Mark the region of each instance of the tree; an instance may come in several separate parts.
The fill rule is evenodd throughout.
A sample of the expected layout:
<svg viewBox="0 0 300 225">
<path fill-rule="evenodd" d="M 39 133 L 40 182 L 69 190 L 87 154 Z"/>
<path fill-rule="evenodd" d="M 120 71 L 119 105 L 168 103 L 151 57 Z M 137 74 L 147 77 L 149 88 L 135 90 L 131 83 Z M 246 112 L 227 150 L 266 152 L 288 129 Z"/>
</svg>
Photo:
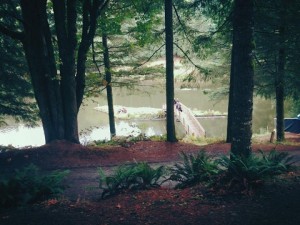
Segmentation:
<svg viewBox="0 0 300 225">
<path fill-rule="evenodd" d="M 299 52 L 297 47 L 300 40 L 299 29 L 298 23 L 295 20 L 299 15 L 300 2 L 294 0 L 284 1 L 278 0 L 276 1 L 268 1 L 260 2 L 256 7 L 256 24 L 255 35 L 257 44 L 256 59 L 258 66 L 256 80 L 257 93 L 268 98 L 275 98 L 276 104 L 276 121 L 277 141 L 284 141 L 284 107 L 285 99 L 289 98 L 294 100 L 295 106 L 299 97 L 298 91 L 299 83 L 298 73 L 299 69 Z"/>
<path fill-rule="evenodd" d="M 175 142 L 177 141 L 175 132 L 174 113 L 174 71 L 173 48 L 173 17 L 172 0 L 165 0 L 165 27 L 166 57 L 166 94 L 167 116 L 167 141 L 171 142 Z"/>
<path fill-rule="evenodd" d="M 34 95 L 32 90 L 25 59 L 22 47 L 18 42 L 5 36 L 0 33 L 0 125 L 5 124 L 5 117 L 11 116 L 18 121 L 21 120 L 27 124 L 34 125 L 38 117 L 35 103 L 32 99 Z M 17 14 L 14 2 L 10 2 L 11 8 L 7 7 L 5 0 L 4 3 L 0 8 L 0 15 L 7 14 L 14 16 Z M 5 23 L 13 29 L 16 29 L 18 25 L 11 17 L 0 18 L 0 23 Z"/>
<path fill-rule="evenodd" d="M 232 70 L 233 76 L 233 110 L 232 133 L 232 141 L 231 152 L 235 155 L 246 157 L 250 156 L 252 150 L 251 146 L 252 130 L 252 120 L 253 98 L 253 78 L 254 74 L 253 61 L 253 51 L 254 47 L 253 36 L 253 20 L 254 4 L 253 0 L 234 0 L 233 23 L 233 40 L 232 53 L 233 55 L 232 60 L 233 66 Z"/>
<path fill-rule="evenodd" d="M 85 85 L 85 64 L 88 50 L 95 34 L 97 19 L 108 0 L 95 0 L 91 1 L 87 0 L 80 1 L 72 0 L 52 0 L 52 3 L 45 0 L 17 0 L 13 2 L 21 8 L 21 12 L 20 19 L 16 21 L 23 24 L 19 29 L 14 30 L 2 23 L 0 25 L 0 32 L 22 43 L 26 58 L 29 70 L 36 101 L 39 108 L 40 115 L 44 131 L 46 143 L 56 140 L 64 139 L 72 142 L 79 143 L 78 133 L 77 116 L 83 97 Z M 79 8 L 82 8 L 81 23 L 82 31 L 80 36 L 77 31 Z M 50 16 L 54 16 L 55 31 L 50 29 L 49 20 Z M 6 1 L 4 7 L 12 7 L 11 1 Z M 79 37 L 79 47 L 78 44 L 78 35 Z"/>
<path fill-rule="evenodd" d="M 230 75 L 229 90 L 228 103 L 228 107 L 227 126 L 227 132 L 226 143 L 231 143 L 232 141 L 232 124 L 234 119 L 233 116 L 233 110 L 235 106 L 233 101 L 234 87 L 234 66 L 233 61 L 234 63 L 234 57 L 233 50 L 232 48 L 231 55 L 231 60 Z"/>
<path fill-rule="evenodd" d="M 106 91 L 107 93 L 108 110 L 109 118 L 109 125 L 110 129 L 111 137 L 114 137 L 116 134 L 115 122 L 114 117 L 113 98 L 112 88 L 111 81 L 112 79 L 110 62 L 109 51 L 107 39 L 107 35 L 105 26 L 106 25 L 102 26 L 102 39 L 103 51 L 103 55 L 105 70 Z"/>
<path fill-rule="evenodd" d="M 119 86 L 129 88 L 136 88 L 135 85 L 138 85 L 137 79 L 130 76 L 136 77 L 136 75 L 149 76 L 148 80 L 152 78 L 162 69 L 151 67 L 146 69 L 142 67 L 149 58 L 148 55 L 150 51 L 146 48 L 151 44 L 154 47 L 158 39 L 153 28 L 157 28 L 157 22 L 161 16 L 157 14 L 160 13 L 162 5 L 160 1 L 144 1 L 134 0 L 129 2 L 125 0 L 123 1 L 110 1 L 101 17 L 100 29 L 98 29 L 93 45 L 92 57 L 88 57 L 88 62 L 93 61 L 93 65 L 90 65 L 88 77 L 87 75 L 88 89 L 85 96 L 98 96 L 105 88 L 107 96 L 109 121 L 111 136 L 116 135 L 113 104 L 113 96 L 112 89 Z"/>
<path fill-rule="evenodd" d="M 27 69 L 24 55 L 22 51 L 22 47 L 15 41 L 4 36 L 0 34 L 0 126 L 2 122 L 5 124 L 3 117 L 7 116 L 11 116 L 17 120 L 17 121 L 21 120 L 27 123 L 31 124 L 35 124 L 37 117 L 37 111 L 36 107 L 35 102 L 31 100 L 34 96 L 32 90 L 30 80 L 27 74 L 28 72 L 28 67 Z"/>
<path fill-rule="evenodd" d="M 277 140 L 280 141 L 284 141 L 285 138 L 284 133 L 284 95 L 285 97 L 284 90 L 284 80 L 285 72 L 286 54 L 286 50 L 285 46 L 286 38 L 285 39 L 286 33 L 286 19 L 287 7 L 286 0 L 281 0 L 280 16 L 279 37 L 279 42 L 278 63 L 278 70 L 276 74 L 275 84 L 276 102 L 276 116 L 277 120 L 276 125 L 276 130 Z"/>
</svg>

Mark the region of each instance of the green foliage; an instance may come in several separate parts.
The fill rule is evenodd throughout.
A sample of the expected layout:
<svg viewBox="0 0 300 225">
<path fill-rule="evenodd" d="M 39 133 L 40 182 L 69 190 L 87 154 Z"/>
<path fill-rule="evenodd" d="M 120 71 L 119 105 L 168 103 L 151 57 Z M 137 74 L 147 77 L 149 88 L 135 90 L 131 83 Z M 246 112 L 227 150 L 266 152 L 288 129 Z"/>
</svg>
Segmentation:
<svg viewBox="0 0 300 225">
<path fill-rule="evenodd" d="M 174 181 L 179 182 L 176 186 L 176 188 L 182 188 L 194 185 L 202 182 L 205 183 L 210 183 L 214 180 L 215 176 L 219 174 L 218 164 L 214 161 L 212 157 L 207 155 L 204 151 L 200 151 L 196 156 L 192 154 L 189 155 L 185 153 L 180 153 L 183 159 L 183 163 L 176 163 L 173 168 L 170 169 L 171 173 L 170 180 Z"/>
<path fill-rule="evenodd" d="M 19 43 L 15 40 L 6 36 L 0 32 L 0 126 L 6 125 L 5 120 L 6 116 L 12 116 L 17 121 L 21 120 L 31 125 L 35 125 L 35 122 L 38 118 L 37 108 L 34 99 L 30 78 L 28 75 L 28 69 L 21 43 Z M 0 16 L 1 26 L 5 25 L 5 27 L 13 31 L 20 31 L 20 25 L 23 26 L 20 17 L 21 11 L 18 5 L 18 1 L 2 0 L 0 7 Z"/>
<path fill-rule="evenodd" d="M 103 189 L 102 198 L 112 195 L 117 194 L 125 190 L 134 190 L 147 189 L 160 186 L 159 179 L 163 177 L 165 171 L 163 165 L 155 169 L 151 167 L 148 163 L 143 162 L 139 162 L 132 165 L 122 165 L 117 168 L 111 176 L 106 176 L 103 170 L 100 168 L 98 169 L 100 177 L 99 184 L 100 189 Z"/>
<path fill-rule="evenodd" d="M 64 171 L 55 171 L 47 175 L 42 175 L 40 171 L 37 166 L 32 164 L 20 170 L 16 170 L 12 176 L 0 178 L 0 207 L 7 207 L 21 205 L 34 202 L 45 199 L 51 195 L 60 193 L 65 189 L 61 183 L 62 179 L 70 172 L 66 170 Z"/>
<path fill-rule="evenodd" d="M 233 155 L 232 154 L 230 158 L 225 156 L 219 160 L 220 165 L 225 169 L 226 173 L 224 181 L 228 183 L 229 188 L 236 188 L 241 189 L 247 192 L 247 193 L 251 191 L 256 187 L 264 183 L 264 181 L 268 179 L 273 178 L 277 175 L 285 173 L 291 169 L 292 161 L 292 156 L 289 156 L 288 153 L 280 153 L 273 150 L 268 154 L 263 153 L 265 152 L 260 151 L 260 155 L 256 155 L 252 154 L 250 157 L 244 158 Z"/>
<path fill-rule="evenodd" d="M 37 108 L 35 104 L 32 90 L 30 80 L 27 74 L 27 68 L 24 55 L 22 52 L 21 46 L 15 41 L 5 37 L 0 34 L 0 125 L 3 125 L 4 119 L 2 119 L 6 116 L 11 116 L 18 121 L 22 120 L 30 124 L 34 124 L 37 119 Z"/>
<path fill-rule="evenodd" d="M 198 152 L 196 156 L 192 154 L 181 153 L 183 161 L 182 163 L 176 163 L 170 170 L 170 180 L 177 182 L 176 188 L 183 188 L 201 183 L 212 185 L 218 189 L 219 188 L 224 189 L 225 186 L 229 190 L 236 190 L 245 192 L 247 194 L 264 183 L 265 181 L 292 170 L 293 159 L 294 158 L 287 153 L 279 152 L 272 150 L 267 154 L 261 150 L 257 156 L 253 154 L 247 158 L 243 158 L 232 155 L 229 157 L 225 156 L 215 159 L 213 157 L 209 156 L 203 151 Z"/>
<path fill-rule="evenodd" d="M 135 164 L 134 171 L 135 169 L 134 176 L 135 174 L 137 185 L 136 183 L 134 188 L 141 189 L 147 189 L 153 187 L 160 187 L 159 180 L 163 176 L 165 171 L 163 166 L 161 166 L 155 169 L 151 167 L 148 163 L 142 162 Z"/>
<path fill-rule="evenodd" d="M 124 147 L 127 147 L 131 145 L 140 141 L 146 141 L 150 139 L 143 133 L 141 133 L 137 136 L 115 136 L 110 140 L 95 140 L 94 143 L 95 145 L 100 146 L 113 146 L 120 145 Z"/>
<path fill-rule="evenodd" d="M 8 151 L 15 150 L 15 148 L 14 147 L 10 145 L 6 146 L 0 145 L 0 153 L 7 152 Z"/>
<path fill-rule="evenodd" d="M 138 74 L 143 79 L 153 79 L 153 76 L 164 74 L 165 71 L 163 67 L 158 68 L 157 66 L 147 67 L 141 67 L 150 57 L 153 53 L 153 48 L 159 48 L 155 44 L 162 45 L 163 30 L 162 23 L 162 18 L 161 14 L 163 5 L 160 0 L 144 0 L 146 1 L 135 0 L 129 1 L 122 0 L 118 1 L 110 1 L 101 17 L 99 21 L 100 25 L 94 40 L 94 48 L 92 54 L 88 56 L 88 61 L 90 70 L 99 72 L 96 77 L 92 75 L 87 76 L 87 86 L 88 92 L 86 92 L 88 97 L 98 95 L 101 91 L 105 90 L 105 86 L 99 84 L 99 80 L 104 79 L 105 75 L 103 72 L 105 70 L 103 62 L 103 53 L 104 47 L 100 37 L 105 34 L 109 41 L 108 45 L 110 68 L 112 79 L 111 83 L 113 87 L 126 87 L 132 89 L 137 83 L 138 79 L 136 79 Z"/>
<path fill-rule="evenodd" d="M 192 135 L 187 135 L 181 140 L 186 143 L 190 143 L 198 145 L 205 145 L 215 143 L 219 143 L 224 142 L 223 138 L 215 137 L 196 137 Z"/>
<path fill-rule="evenodd" d="M 289 155 L 289 153 L 285 152 L 278 152 L 274 150 L 270 151 L 269 154 L 267 154 L 261 150 L 259 151 L 262 157 L 262 159 L 265 164 L 266 165 L 273 168 L 273 170 L 269 172 L 271 173 L 269 174 L 276 175 L 283 173 L 292 169 L 292 165 L 294 162 L 294 157 Z"/>
<path fill-rule="evenodd" d="M 299 1 L 290 1 L 287 5 L 282 4 L 287 1 L 271 0 L 257 2 L 255 10 L 255 30 L 259 31 L 255 33 L 256 51 L 256 60 L 257 64 L 255 82 L 255 91 L 260 95 L 269 98 L 273 98 L 275 95 L 275 89 L 274 85 L 276 78 L 278 75 L 278 57 L 280 49 L 284 48 L 285 58 L 284 62 L 285 64 L 284 78 L 285 94 L 286 97 L 290 97 L 297 101 L 299 98 L 299 84 L 300 82 L 298 74 L 299 68 L 299 47 L 300 39 L 298 22 L 296 22 L 294 18 L 298 18 L 300 14 L 300 5 Z M 284 36 L 283 38 L 280 32 L 280 27 L 284 26 Z"/>
<path fill-rule="evenodd" d="M 291 107 L 290 114 L 294 115 L 292 116 L 297 116 L 299 114 L 300 110 L 300 101 L 298 97 L 298 100 L 294 100 L 292 105 Z"/>
<path fill-rule="evenodd" d="M 151 136 L 150 139 L 152 141 L 166 141 L 167 137 L 166 138 L 166 134 L 162 134 L 164 135 L 159 135 Z"/>
</svg>

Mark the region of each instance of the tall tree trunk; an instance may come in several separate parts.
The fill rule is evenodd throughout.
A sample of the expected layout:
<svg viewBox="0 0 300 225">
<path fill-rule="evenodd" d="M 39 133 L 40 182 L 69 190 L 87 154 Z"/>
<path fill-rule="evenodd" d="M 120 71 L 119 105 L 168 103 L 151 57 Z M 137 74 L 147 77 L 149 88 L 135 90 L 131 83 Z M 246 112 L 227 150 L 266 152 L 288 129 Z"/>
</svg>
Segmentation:
<svg viewBox="0 0 300 225">
<path fill-rule="evenodd" d="M 88 51 L 93 41 L 97 27 L 97 19 L 99 16 L 101 11 L 106 7 L 110 0 L 95 0 L 91 2 L 90 0 L 84 0 L 82 7 L 83 7 L 82 12 L 82 33 L 81 40 L 78 51 L 77 63 L 76 86 L 77 112 L 82 104 L 84 94 L 85 84 L 85 77 L 86 67 L 85 65 Z"/>
<path fill-rule="evenodd" d="M 109 53 L 107 41 L 107 36 L 106 34 L 102 34 L 102 42 L 104 50 L 103 54 L 104 58 L 105 74 L 105 78 L 107 83 L 106 87 L 107 95 L 108 111 L 109 117 L 109 121 L 110 131 L 111 137 L 114 137 L 116 134 L 115 122 L 114 117 L 113 97 L 112 91 L 111 80 L 111 71 Z"/>
<path fill-rule="evenodd" d="M 79 143 L 77 117 L 78 111 L 76 93 L 76 79 L 75 81 L 76 68 L 75 64 L 76 60 L 77 34 L 76 21 L 77 17 L 76 0 L 68 0 L 64 1 L 60 0 L 53 0 L 54 14 L 56 31 L 57 35 L 59 52 L 59 56 L 61 61 L 60 67 L 61 85 L 61 89 L 63 105 L 63 110 L 65 123 L 64 131 L 65 129 L 65 139 L 75 143 Z"/>
<path fill-rule="evenodd" d="M 165 35 L 166 49 L 166 97 L 167 113 L 166 117 L 167 121 L 167 141 L 170 142 L 175 142 L 177 141 L 175 132 L 174 109 L 174 70 L 173 47 L 173 17 L 172 4 L 172 0 L 165 0 L 165 29 L 166 37 Z"/>
<path fill-rule="evenodd" d="M 253 100 L 253 81 L 254 73 L 252 52 L 254 47 L 253 32 L 253 16 L 254 4 L 253 0 L 235 0 L 234 5 L 233 32 L 233 71 L 234 77 L 233 82 L 234 92 L 233 96 L 234 102 L 233 110 L 232 133 L 232 141 L 231 152 L 235 155 L 246 157 L 250 156 L 252 149 L 251 145 L 252 131 L 252 122 Z"/>
<path fill-rule="evenodd" d="M 276 99 L 276 127 L 277 141 L 281 141 L 280 142 L 285 140 L 284 129 L 284 83 L 286 54 L 285 51 L 285 42 L 286 38 L 285 35 L 286 19 L 286 15 L 287 5 L 286 0 L 281 0 L 280 17 L 279 38 L 279 44 L 278 65 L 278 69 L 276 75 L 275 85 Z"/>
<path fill-rule="evenodd" d="M 55 62 L 52 44 L 49 40 L 50 38 L 51 40 L 49 27 L 46 16 L 46 0 L 42 1 L 36 0 L 28 1 L 30 0 L 22 0 L 21 4 L 23 19 L 26 23 L 24 27 L 25 38 L 23 42 L 26 57 L 29 67 L 31 78 L 36 100 L 40 111 L 40 115 L 45 135 L 45 139 L 46 143 L 50 142 L 53 140 L 64 138 L 64 120 L 61 108 L 62 105 L 59 84 L 57 77 Z"/>
<path fill-rule="evenodd" d="M 234 81 L 233 64 L 234 60 L 233 49 L 231 52 L 231 64 L 230 79 L 229 90 L 228 107 L 227 125 L 227 132 L 226 143 L 231 143 L 232 139 L 232 129 L 233 113 L 234 101 L 233 97 L 234 89 Z"/>
<path fill-rule="evenodd" d="M 31 77 L 34 93 L 40 112 L 46 143 L 56 140 L 64 139 L 75 143 L 79 143 L 77 117 L 80 106 L 82 102 L 85 84 L 85 65 L 87 53 L 94 37 L 97 25 L 97 19 L 104 8 L 108 4 L 109 0 L 85 0 L 81 1 L 83 8 L 82 35 L 80 45 L 76 54 L 77 46 L 77 10 L 79 1 L 75 0 L 52 0 L 60 64 L 59 66 L 60 72 L 58 76 L 56 61 L 52 41 L 52 36 L 48 22 L 47 7 L 47 0 L 20 0 L 20 4 L 22 13 L 22 20 L 24 27 L 24 32 L 16 32 L 8 29 L 0 23 L 0 32 L 14 39 L 22 42 Z M 78 54 L 76 66 L 76 56 Z"/>
</svg>

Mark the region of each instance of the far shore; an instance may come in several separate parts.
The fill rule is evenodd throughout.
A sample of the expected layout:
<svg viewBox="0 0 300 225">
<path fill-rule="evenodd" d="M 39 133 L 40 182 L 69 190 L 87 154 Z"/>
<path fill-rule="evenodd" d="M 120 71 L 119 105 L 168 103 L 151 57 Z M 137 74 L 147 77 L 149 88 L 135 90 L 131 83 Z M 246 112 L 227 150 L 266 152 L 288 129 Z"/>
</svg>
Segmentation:
<svg viewBox="0 0 300 225">
<path fill-rule="evenodd" d="M 115 118 L 122 119 L 127 119 L 154 120 L 158 120 L 165 119 L 165 110 L 162 106 L 162 108 L 140 107 L 130 107 L 119 105 L 115 105 L 114 108 L 114 112 Z M 218 111 L 211 110 L 203 111 L 195 109 L 192 111 L 196 118 L 223 118 L 227 117 L 227 113 L 222 113 Z M 101 112 L 108 113 L 108 109 L 107 105 L 102 105 L 104 106 L 98 106 L 94 108 L 96 110 Z"/>
</svg>

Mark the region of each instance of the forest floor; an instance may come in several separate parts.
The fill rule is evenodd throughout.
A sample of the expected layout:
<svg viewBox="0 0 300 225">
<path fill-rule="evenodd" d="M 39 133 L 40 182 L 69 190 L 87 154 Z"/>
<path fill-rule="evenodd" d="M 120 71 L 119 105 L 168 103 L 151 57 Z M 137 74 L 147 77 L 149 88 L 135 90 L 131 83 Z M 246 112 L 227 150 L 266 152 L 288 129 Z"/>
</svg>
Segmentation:
<svg viewBox="0 0 300 225">
<path fill-rule="evenodd" d="M 105 171 L 110 172 L 120 164 L 145 161 L 155 165 L 171 165 L 180 160 L 179 152 L 195 153 L 201 149 L 205 150 L 208 154 L 219 155 L 228 154 L 231 145 L 224 143 L 217 143 L 201 146 L 179 142 L 174 144 L 156 141 L 143 141 L 135 143 L 130 143 L 124 147 L 120 146 L 88 147 L 61 141 L 39 147 L 0 153 L 0 173 L 9 173 L 15 169 L 33 163 L 45 171 L 50 171 L 58 169 L 67 169 L 71 172 L 64 180 L 68 187 L 62 195 L 49 200 L 26 206 L 3 209 L 0 213 L 0 225 L 48 225 L 52 224 L 59 225 L 79 225 L 122 224 L 175 224 L 182 225 L 186 224 L 233 225 L 278 225 L 300 225 L 300 171 L 287 174 L 282 181 L 269 182 L 252 195 L 246 195 L 241 193 L 215 192 L 200 185 L 180 190 L 172 188 L 172 183 L 161 188 L 142 191 L 127 192 L 105 199 L 101 199 L 101 192 L 98 188 L 98 178 L 97 168 L 102 167 Z M 291 153 L 296 161 L 300 160 L 300 135 L 286 133 L 287 141 L 283 144 L 268 143 L 268 137 L 256 139 L 253 145 L 254 153 L 258 150 L 269 151 L 274 149 Z"/>
</svg>

